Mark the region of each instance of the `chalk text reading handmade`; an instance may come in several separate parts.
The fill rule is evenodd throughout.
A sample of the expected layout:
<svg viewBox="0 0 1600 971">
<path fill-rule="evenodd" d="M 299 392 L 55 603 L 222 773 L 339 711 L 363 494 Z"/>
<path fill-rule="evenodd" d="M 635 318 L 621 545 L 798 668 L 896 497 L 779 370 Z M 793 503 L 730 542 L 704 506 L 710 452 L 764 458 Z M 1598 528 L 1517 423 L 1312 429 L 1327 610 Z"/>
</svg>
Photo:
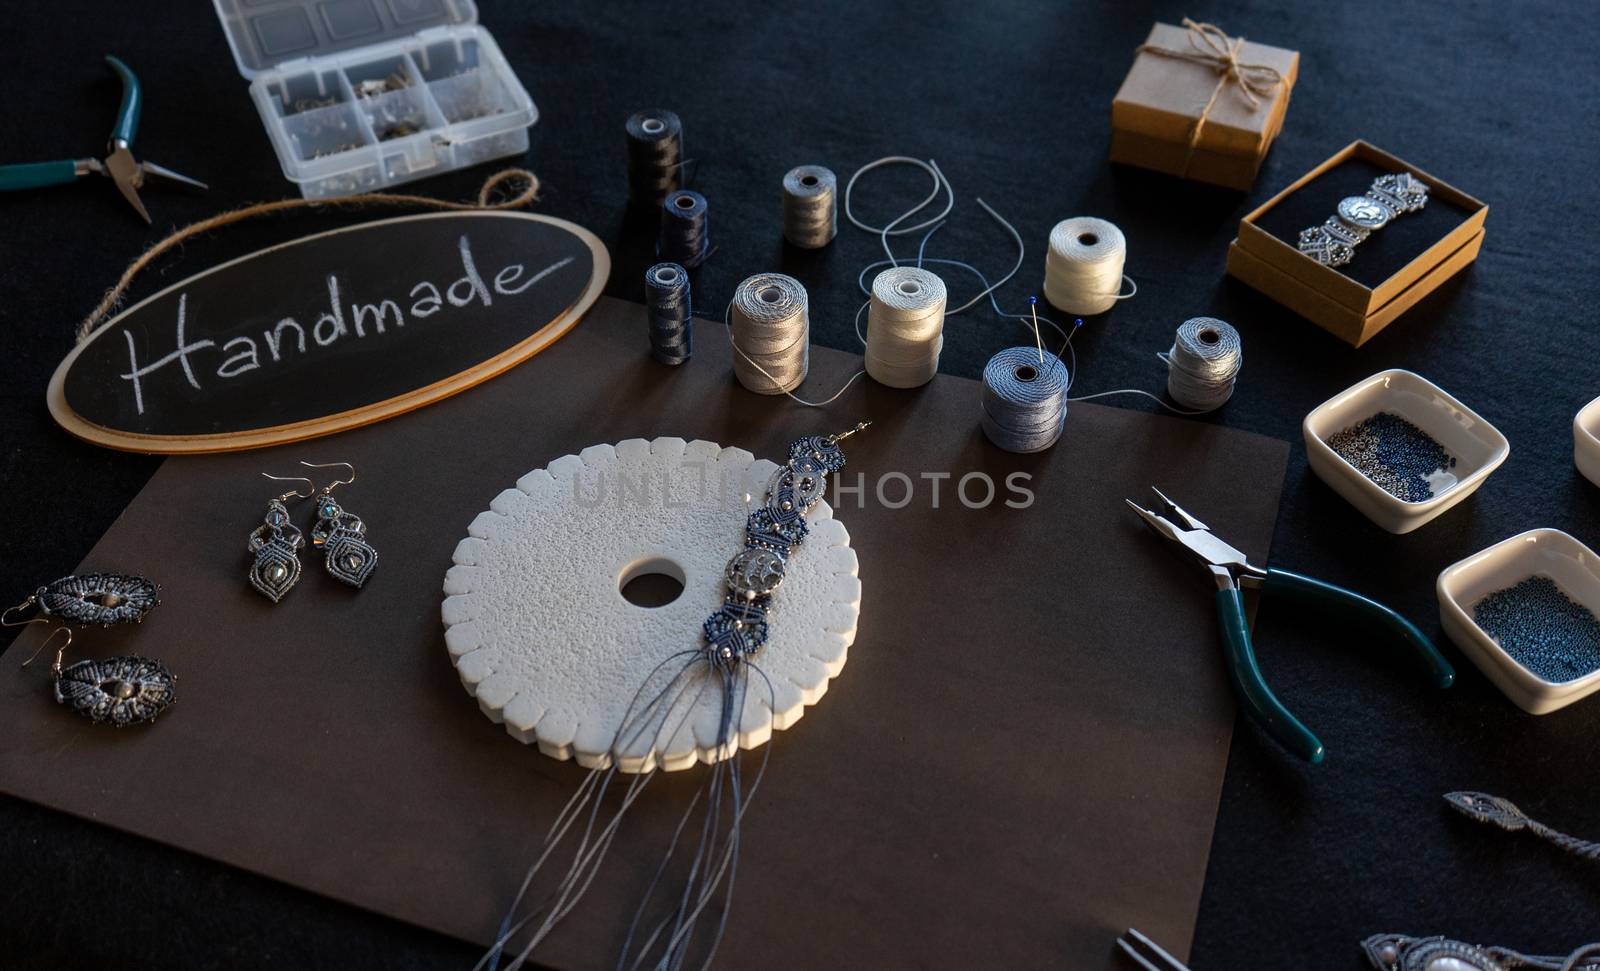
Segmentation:
<svg viewBox="0 0 1600 971">
<path fill-rule="evenodd" d="M 138 414 L 144 414 L 144 380 L 176 363 L 185 381 L 196 390 L 203 390 L 202 376 L 226 380 L 349 339 L 383 335 L 408 323 L 407 311 L 393 298 L 371 303 L 343 303 L 338 274 L 327 275 L 328 308 L 308 328 L 290 316 L 259 332 L 232 337 L 221 343 L 213 339 L 186 340 L 187 293 L 179 296 L 175 330 L 175 350 L 149 363 L 141 364 L 133 335 L 125 330 L 130 366 L 120 377 L 129 383 Z M 424 279 L 408 292 L 409 318 L 426 319 L 446 307 L 492 306 L 495 296 L 518 296 L 575 259 L 569 255 L 529 276 L 521 263 L 506 265 L 487 284 L 475 265 L 467 235 L 459 237 L 458 249 L 464 275 L 443 289 Z"/>
</svg>

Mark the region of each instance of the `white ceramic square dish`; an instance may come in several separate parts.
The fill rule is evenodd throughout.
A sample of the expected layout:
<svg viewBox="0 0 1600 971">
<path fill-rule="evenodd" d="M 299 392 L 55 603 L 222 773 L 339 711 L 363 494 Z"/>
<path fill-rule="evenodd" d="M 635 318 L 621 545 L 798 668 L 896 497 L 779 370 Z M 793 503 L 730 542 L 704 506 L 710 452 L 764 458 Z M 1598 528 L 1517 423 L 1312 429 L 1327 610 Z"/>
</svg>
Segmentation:
<svg viewBox="0 0 1600 971">
<path fill-rule="evenodd" d="M 1309 466 L 1325 482 L 1381 528 L 1401 535 L 1422 526 L 1471 494 L 1509 455 L 1509 442 L 1497 429 L 1448 393 L 1419 375 L 1398 368 L 1377 373 L 1329 399 L 1306 416 L 1302 424 Z M 1456 459 L 1456 466 L 1435 481 L 1436 494 L 1422 502 L 1408 502 L 1386 491 L 1335 452 L 1327 443 L 1327 438 L 1381 412 L 1389 412 L 1407 420 L 1429 435 Z"/>
<path fill-rule="evenodd" d="M 1540 677 L 1510 656 L 1473 618 L 1473 609 L 1483 597 L 1534 576 L 1546 576 L 1569 598 L 1600 617 L 1600 557 L 1569 533 L 1543 527 L 1512 536 L 1443 570 L 1436 584 L 1442 627 L 1453 642 L 1518 706 L 1535 715 L 1552 712 L 1600 690 L 1600 669 L 1568 682 L 1553 682 Z"/>
<path fill-rule="evenodd" d="M 1580 410 L 1575 417 L 1573 426 L 1574 444 L 1574 461 L 1577 469 L 1592 483 L 1600 487 L 1600 397 L 1597 397 Z"/>
</svg>

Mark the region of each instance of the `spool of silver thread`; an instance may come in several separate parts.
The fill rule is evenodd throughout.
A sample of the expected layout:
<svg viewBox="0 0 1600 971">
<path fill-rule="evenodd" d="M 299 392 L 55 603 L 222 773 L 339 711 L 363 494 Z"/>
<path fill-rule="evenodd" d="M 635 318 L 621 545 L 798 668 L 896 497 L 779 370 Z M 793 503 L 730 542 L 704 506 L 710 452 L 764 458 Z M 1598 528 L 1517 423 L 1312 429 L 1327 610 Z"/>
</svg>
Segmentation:
<svg viewBox="0 0 1600 971">
<path fill-rule="evenodd" d="M 1168 391 L 1173 400 L 1188 408 L 1199 411 L 1210 411 L 1219 408 L 1231 398 L 1242 363 L 1242 344 L 1238 332 L 1224 320 L 1208 317 L 1196 317 L 1185 321 L 1177 330 L 1172 348 L 1164 355 L 1159 355 L 1169 368 Z"/>
<path fill-rule="evenodd" d="M 730 310 L 731 335 L 735 350 L 734 368 L 737 379 L 746 389 L 763 394 L 779 394 L 792 391 L 804 381 L 809 367 L 809 325 L 807 292 L 798 280 L 783 274 L 763 273 L 746 278 L 736 289 Z"/>
<path fill-rule="evenodd" d="M 879 383 L 896 388 L 912 388 L 925 384 L 936 375 L 943 342 L 942 333 L 947 296 L 944 282 L 932 272 L 911 265 L 884 269 L 874 278 L 869 306 L 864 365 L 868 374 Z"/>
<path fill-rule="evenodd" d="M 825 167 L 816 165 L 801 165 L 789 171 L 783 179 L 783 232 L 786 239 L 795 246 L 808 249 L 817 249 L 825 246 L 835 237 L 837 230 L 837 182 L 835 174 Z"/>
<path fill-rule="evenodd" d="M 1014 453 L 1030 453 L 1047 449 L 1059 439 L 1063 431 L 1069 385 L 1067 367 L 1057 355 L 1032 346 L 1006 348 L 993 356 L 984 368 L 981 425 L 986 436 L 998 447 Z"/>
</svg>

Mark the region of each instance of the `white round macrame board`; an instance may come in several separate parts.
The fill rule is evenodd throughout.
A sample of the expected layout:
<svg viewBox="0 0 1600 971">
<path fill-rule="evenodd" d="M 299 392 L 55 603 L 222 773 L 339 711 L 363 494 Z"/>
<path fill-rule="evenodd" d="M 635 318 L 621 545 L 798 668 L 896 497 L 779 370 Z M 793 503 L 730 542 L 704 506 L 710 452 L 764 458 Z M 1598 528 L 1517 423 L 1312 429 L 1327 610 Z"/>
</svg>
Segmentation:
<svg viewBox="0 0 1600 971">
<path fill-rule="evenodd" d="M 734 747 L 716 743 L 722 699 L 719 683 L 703 661 L 696 666 L 692 684 L 657 737 L 616 738 L 626 712 L 643 704 L 691 655 L 661 666 L 672 654 L 703 647 L 702 624 L 723 602 L 725 565 L 743 546 L 748 494 L 759 505 L 776 465 L 747 451 L 700 440 L 665 437 L 592 446 L 525 475 L 472 521 L 445 577 L 442 611 L 446 645 L 462 682 L 484 713 L 518 739 L 551 756 L 598 768 L 615 762 L 621 771 L 675 770 L 732 756 Z M 798 720 L 841 671 L 856 631 L 861 595 L 857 561 L 846 530 L 823 499 L 807 515 L 809 534 L 790 556 L 784 580 L 771 599 L 768 642 L 752 658 L 767 680 L 751 672 L 735 722 L 738 747 L 753 749 Z M 683 594 L 664 607 L 640 607 L 622 597 L 622 584 L 644 573 L 664 573 L 682 580 Z"/>
</svg>

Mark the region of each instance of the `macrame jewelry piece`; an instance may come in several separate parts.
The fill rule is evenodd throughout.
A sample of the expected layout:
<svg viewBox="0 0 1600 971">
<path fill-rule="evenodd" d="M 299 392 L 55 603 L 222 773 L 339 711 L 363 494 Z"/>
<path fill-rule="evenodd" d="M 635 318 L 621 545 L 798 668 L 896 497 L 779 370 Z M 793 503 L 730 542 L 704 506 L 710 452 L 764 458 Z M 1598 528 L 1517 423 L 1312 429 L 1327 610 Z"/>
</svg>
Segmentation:
<svg viewBox="0 0 1600 971">
<path fill-rule="evenodd" d="M 174 674 L 160 662 L 137 656 L 122 656 L 99 660 L 85 660 L 63 667 L 65 652 L 72 642 L 72 627 L 138 624 L 159 602 L 156 583 L 142 577 L 110 572 L 64 577 L 39 588 L 25 600 L 0 614 L 0 626 L 24 626 L 34 623 L 61 622 L 36 648 L 34 657 L 57 635 L 65 635 L 55 654 L 51 668 L 55 700 L 92 721 L 120 727 L 152 721 L 176 700 Z M 38 614 L 24 621 L 12 618 L 25 613 L 35 607 Z M 34 661 L 31 656 L 22 667 Z"/>
<path fill-rule="evenodd" d="M 1600 842 L 1586 841 L 1560 832 L 1533 819 L 1508 800 L 1488 794 L 1475 792 L 1451 792 L 1444 796 L 1445 801 L 1453 808 L 1472 819 L 1498 827 L 1509 832 L 1527 831 L 1571 853 L 1600 863 Z"/>
<path fill-rule="evenodd" d="M 361 588 L 376 567 L 378 552 L 365 540 L 366 526 L 360 518 L 344 510 L 331 495 L 319 497 L 317 508 L 318 520 L 311 533 L 312 545 L 324 551 L 326 568 L 330 575 L 351 586 Z"/>
<path fill-rule="evenodd" d="M 274 499 L 269 502 L 263 524 L 251 532 L 246 549 L 254 558 L 248 576 L 250 584 L 259 592 L 275 603 L 279 602 L 299 580 L 303 569 L 296 553 L 304 546 L 304 539 L 300 529 L 291 522 L 289 512 L 282 499 Z"/>
<path fill-rule="evenodd" d="M 160 662 L 137 656 L 124 656 L 101 660 L 83 660 L 61 669 L 57 663 L 54 692 L 56 700 L 94 722 L 120 727 L 152 721 L 176 700 L 176 677 Z"/>
<path fill-rule="evenodd" d="M 41 614 L 80 626 L 103 626 L 142 621 L 145 615 L 158 604 L 156 584 L 142 577 L 109 573 L 98 573 L 61 578 L 39 589 L 33 596 Z"/>
<path fill-rule="evenodd" d="M 1367 938 L 1361 945 L 1364 954 L 1376 971 L 1516 971 L 1520 969 L 1538 969 L 1542 971 L 1600 971 L 1600 943 L 1584 945 L 1566 956 L 1541 956 L 1525 955 L 1505 947 L 1480 947 L 1440 936 L 1417 938 L 1394 934 L 1380 934 Z"/>
<path fill-rule="evenodd" d="M 636 761 L 641 738 L 650 754 L 677 735 L 705 691 L 720 694 L 720 713 L 707 780 L 684 813 L 622 940 L 618 968 L 678 969 L 691 960 L 703 967 L 714 957 L 731 909 L 742 819 L 763 777 L 770 748 L 765 748 L 753 779 L 746 786 L 739 758 L 739 727 L 753 681 L 770 711 L 776 712 L 776 690 L 755 660 L 769 639 L 771 606 L 789 570 L 789 561 L 808 533 L 804 514 L 822 501 L 826 474 L 843 468 L 846 460 L 838 442 L 868 426 L 864 421 L 847 433 L 803 438 L 790 445 L 787 463 L 772 475 L 760 506 L 746 515 L 744 544 L 724 568 L 724 602 L 702 623 L 700 645 L 666 655 L 644 681 L 616 732 L 603 765 L 593 768 L 549 829 L 542 849 L 513 900 L 494 944 L 474 970 L 498 971 L 505 956 L 508 971 L 522 967 L 552 930 L 578 903 L 600 867 L 623 818 L 662 766 L 648 753 L 627 783 L 618 809 L 602 819 L 602 803 L 625 757 Z M 577 846 L 556 885 L 537 905 L 525 909 L 536 880 L 557 849 L 576 830 Z M 668 870 L 681 837 L 698 830 L 699 836 L 678 889 L 669 889 Z"/>
</svg>

